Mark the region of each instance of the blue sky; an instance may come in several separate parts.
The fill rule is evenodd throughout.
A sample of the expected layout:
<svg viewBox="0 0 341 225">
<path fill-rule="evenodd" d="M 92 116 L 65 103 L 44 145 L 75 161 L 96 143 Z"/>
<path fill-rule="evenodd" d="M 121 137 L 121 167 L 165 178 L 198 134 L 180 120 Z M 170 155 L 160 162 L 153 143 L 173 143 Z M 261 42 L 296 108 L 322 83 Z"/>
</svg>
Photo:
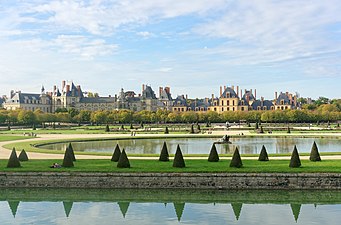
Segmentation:
<svg viewBox="0 0 341 225">
<path fill-rule="evenodd" d="M 121 88 L 139 93 L 143 83 L 148 84 L 157 92 L 159 86 L 170 86 L 173 98 L 180 94 L 187 94 L 191 97 L 206 97 L 219 94 L 219 85 L 238 86 L 243 89 L 257 89 L 257 96 L 272 99 L 275 91 L 298 92 L 301 96 L 316 98 L 323 96 L 330 98 L 341 98 L 341 5 L 338 0 L 309 0 L 271 0 L 195 0 L 191 1 L 177 0 L 119 0 L 115 1 L 95 0 L 82 1 L 0 0 L 0 95 L 7 94 L 12 89 L 38 93 L 42 84 L 48 90 L 52 90 L 53 85 L 61 86 L 61 80 L 69 80 L 81 85 L 83 90 L 97 92 L 102 96 L 117 94 Z"/>
</svg>

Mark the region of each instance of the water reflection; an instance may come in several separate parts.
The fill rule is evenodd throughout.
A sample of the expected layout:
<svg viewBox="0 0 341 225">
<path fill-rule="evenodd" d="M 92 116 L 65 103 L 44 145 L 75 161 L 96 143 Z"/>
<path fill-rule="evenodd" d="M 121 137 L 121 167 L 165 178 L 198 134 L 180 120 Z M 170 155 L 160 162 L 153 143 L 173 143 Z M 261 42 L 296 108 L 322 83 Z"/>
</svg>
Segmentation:
<svg viewBox="0 0 341 225">
<path fill-rule="evenodd" d="M 171 138 L 167 139 L 139 139 L 98 141 L 78 142 L 74 142 L 73 147 L 75 151 L 94 152 L 103 152 L 112 153 L 117 143 L 124 148 L 128 154 L 159 154 L 161 150 L 164 141 L 167 142 L 168 149 L 171 154 L 174 154 L 176 149 L 177 144 L 179 144 L 183 154 L 208 154 L 213 143 L 219 139 L 217 138 Z M 310 152 L 314 140 L 317 144 L 320 152 L 341 152 L 341 138 L 310 138 L 288 137 L 275 138 L 257 137 L 244 137 L 242 138 L 231 138 L 232 144 L 222 144 L 216 145 L 217 151 L 221 154 L 232 154 L 237 146 L 242 154 L 259 154 L 259 153 L 263 144 L 269 153 L 291 153 L 295 144 L 297 147 L 299 152 Z M 65 150 L 68 143 L 59 143 L 57 144 L 45 145 L 41 147 L 46 149 Z"/>
<path fill-rule="evenodd" d="M 341 191 L 210 191 L 178 190 L 117 190 L 53 189 L 0 189 L 0 214 L 1 224 L 138 224 L 205 224 L 326 224 L 339 224 L 341 217 Z"/>
</svg>

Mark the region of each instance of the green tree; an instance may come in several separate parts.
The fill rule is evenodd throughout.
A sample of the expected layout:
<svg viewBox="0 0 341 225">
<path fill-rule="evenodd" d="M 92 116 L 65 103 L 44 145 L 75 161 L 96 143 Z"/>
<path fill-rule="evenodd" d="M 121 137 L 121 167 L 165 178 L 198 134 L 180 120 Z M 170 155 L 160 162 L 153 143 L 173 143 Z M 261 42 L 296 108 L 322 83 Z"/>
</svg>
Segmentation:
<svg viewBox="0 0 341 225">
<path fill-rule="evenodd" d="M 35 114 L 31 111 L 21 110 L 18 115 L 18 121 L 21 123 L 28 125 L 30 124 L 34 124 L 36 122 L 36 118 Z"/>
</svg>

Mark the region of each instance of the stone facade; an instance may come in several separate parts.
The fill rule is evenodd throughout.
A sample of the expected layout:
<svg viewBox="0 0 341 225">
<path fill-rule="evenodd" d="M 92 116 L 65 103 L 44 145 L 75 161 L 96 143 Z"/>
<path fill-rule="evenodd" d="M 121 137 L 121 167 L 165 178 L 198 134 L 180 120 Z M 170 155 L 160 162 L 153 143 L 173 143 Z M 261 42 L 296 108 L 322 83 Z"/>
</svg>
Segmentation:
<svg viewBox="0 0 341 225">
<path fill-rule="evenodd" d="M 337 173 L 88 173 L 66 172 L 0 172 L 0 187 L 43 187 L 66 188 L 134 188 L 138 189 L 143 188 L 154 188 L 161 189 L 165 188 L 182 189 L 234 189 L 238 190 L 249 189 L 283 189 L 294 190 L 309 189 L 313 190 L 320 189 L 341 189 L 341 174 Z"/>
</svg>

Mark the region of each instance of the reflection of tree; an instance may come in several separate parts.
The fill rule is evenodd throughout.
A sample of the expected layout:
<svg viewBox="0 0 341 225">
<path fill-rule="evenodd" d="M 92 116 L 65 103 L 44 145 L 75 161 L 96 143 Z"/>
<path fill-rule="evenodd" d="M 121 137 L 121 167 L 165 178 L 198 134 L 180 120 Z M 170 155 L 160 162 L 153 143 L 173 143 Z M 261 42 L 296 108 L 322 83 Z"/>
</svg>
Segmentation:
<svg viewBox="0 0 341 225">
<path fill-rule="evenodd" d="M 11 210 L 13 217 L 15 217 L 17 212 L 17 209 L 19 205 L 20 201 L 8 201 L 8 204 Z"/>
<path fill-rule="evenodd" d="M 180 221 L 184 210 L 185 204 L 186 203 L 173 203 L 174 205 L 175 210 L 178 220 L 179 221 Z"/>
<path fill-rule="evenodd" d="M 300 212 L 301 208 L 301 204 L 290 204 L 290 206 L 292 210 L 292 212 L 294 216 L 295 221 L 297 222 Z"/>
<path fill-rule="evenodd" d="M 237 221 L 238 219 L 239 221 L 239 219 L 241 212 L 242 207 L 242 203 L 231 203 L 232 208 L 235 216 Z"/>
<path fill-rule="evenodd" d="M 118 202 L 119 207 L 122 214 L 125 219 L 125 216 L 128 210 L 130 203 L 131 202 Z"/>
<path fill-rule="evenodd" d="M 69 215 L 71 211 L 73 204 L 73 202 L 67 202 L 63 201 L 64 211 L 66 215 L 66 217 L 69 217 Z"/>
</svg>

